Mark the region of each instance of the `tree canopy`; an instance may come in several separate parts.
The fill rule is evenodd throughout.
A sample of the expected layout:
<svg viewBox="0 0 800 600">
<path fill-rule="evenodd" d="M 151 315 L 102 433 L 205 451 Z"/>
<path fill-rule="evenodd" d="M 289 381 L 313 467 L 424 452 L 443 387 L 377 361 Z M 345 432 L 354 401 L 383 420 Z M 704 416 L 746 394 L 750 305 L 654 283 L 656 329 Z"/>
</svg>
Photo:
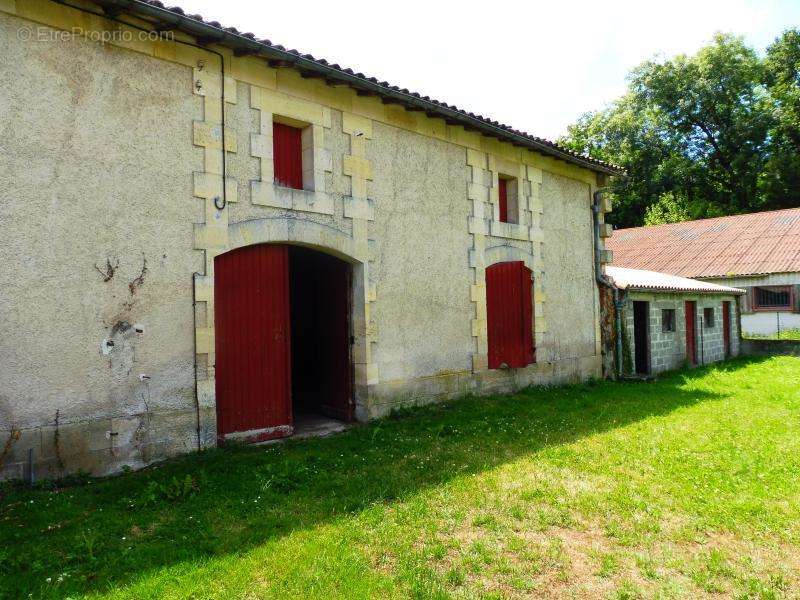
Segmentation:
<svg viewBox="0 0 800 600">
<path fill-rule="evenodd" d="M 582 115 L 559 142 L 572 149 L 626 168 L 627 178 L 613 178 L 610 191 L 615 201 L 614 220 L 618 226 L 634 226 L 800 206 L 800 30 L 789 29 L 774 41 L 762 58 L 739 37 L 721 33 L 693 56 L 679 55 L 664 61 L 646 61 L 630 73 L 627 93 L 604 109 Z"/>
</svg>

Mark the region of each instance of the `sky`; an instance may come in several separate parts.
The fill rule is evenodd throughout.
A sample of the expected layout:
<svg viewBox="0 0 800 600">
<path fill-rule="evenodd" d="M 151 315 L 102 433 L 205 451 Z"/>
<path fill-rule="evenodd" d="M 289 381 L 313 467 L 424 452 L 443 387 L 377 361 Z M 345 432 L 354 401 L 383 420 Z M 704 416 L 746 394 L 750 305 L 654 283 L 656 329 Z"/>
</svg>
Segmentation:
<svg viewBox="0 0 800 600">
<path fill-rule="evenodd" d="M 600 109 L 625 91 L 627 73 L 644 60 L 694 52 L 720 31 L 744 36 L 747 43 L 761 52 L 785 29 L 800 26 L 800 0 L 672 0 L 665 2 L 614 0 L 593 1 L 565 0 L 515 2 L 508 0 L 494 0 L 484 3 L 407 0 L 396 2 L 358 0 L 273 2 L 240 0 L 174 0 L 190 14 L 197 14 L 298 50 L 483 115 L 535 135 L 554 140 L 584 112 Z"/>
</svg>

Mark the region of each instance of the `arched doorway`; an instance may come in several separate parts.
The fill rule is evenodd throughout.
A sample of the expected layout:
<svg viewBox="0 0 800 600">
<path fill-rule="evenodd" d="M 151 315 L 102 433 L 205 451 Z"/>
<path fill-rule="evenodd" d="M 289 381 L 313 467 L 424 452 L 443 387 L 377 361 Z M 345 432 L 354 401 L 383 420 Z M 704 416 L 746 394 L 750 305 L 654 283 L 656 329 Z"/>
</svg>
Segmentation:
<svg viewBox="0 0 800 600">
<path fill-rule="evenodd" d="M 219 442 L 230 438 L 257 441 L 290 435 L 303 420 L 322 415 L 342 420 L 351 420 L 353 412 L 353 373 L 351 357 L 351 312 L 352 282 L 351 265 L 343 260 L 311 248 L 282 244 L 261 244 L 239 248 L 216 257 L 214 268 L 217 433 Z"/>
</svg>

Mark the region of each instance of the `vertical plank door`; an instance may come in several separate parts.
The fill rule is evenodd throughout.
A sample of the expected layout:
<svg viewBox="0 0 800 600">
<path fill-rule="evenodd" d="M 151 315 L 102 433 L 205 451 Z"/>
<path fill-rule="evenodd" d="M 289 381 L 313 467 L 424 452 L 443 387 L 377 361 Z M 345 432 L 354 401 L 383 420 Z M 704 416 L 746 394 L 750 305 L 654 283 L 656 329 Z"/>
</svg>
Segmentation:
<svg viewBox="0 0 800 600">
<path fill-rule="evenodd" d="M 288 260 L 288 247 L 281 245 L 257 245 L 241 248 L 215 257 L 215 331 L 217 428 L 219 441 L 229 438 L 257 441 L 290 435 L 292 431 L 291 404 L 291 377 Z"/>
</svg>

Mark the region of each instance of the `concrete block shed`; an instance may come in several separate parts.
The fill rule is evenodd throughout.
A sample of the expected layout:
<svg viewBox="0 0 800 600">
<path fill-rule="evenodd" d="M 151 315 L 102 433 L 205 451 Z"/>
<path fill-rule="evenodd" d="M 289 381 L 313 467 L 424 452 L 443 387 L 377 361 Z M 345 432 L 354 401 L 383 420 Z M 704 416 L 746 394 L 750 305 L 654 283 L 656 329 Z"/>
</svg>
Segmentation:
<svg viewBox="0 0 800 600">
<path fill-rule="evenodd" d="M 312 419 L 365 420 L 385 415 L 394 408 L 464 395 L 514 391 L 528 385 L 578 381 L 601 375 L 602 354 L 596 256 L 608 256 L 596 231 L 609 232 L 604 216 L 612 207 L 594 195 L 619 169 L 459 108 L 154 1 L 134 0 L 0 0 L 0 48 L 6 85 L 0 89 L 0 182 L 7 196 L 0 225 L 0 323 L 0 477 L 57 476 L 82 469 L 99 475 L 234 440 L 257 441 L 294 434 Z"/>
<path fill-rule="evenodd" d="M 743 289 L 740 305 L 742 335 L 772 336 L 786 330 L 800 329 L 800 208 L 785 209 L 650 226 L 614 230 L 606 242 L 613 255 L 613 266 L 637 269 L 645 269 Z"/>
<path fill-rule="evenodd" d="M 739 301 L 745 290 L 651 271 L 606 266 L 604 271 L 622 293 L 623 374 L 650 375 L 687 366 L 705 365 L 738 355 L 740 350 Z"/>
</svg>

